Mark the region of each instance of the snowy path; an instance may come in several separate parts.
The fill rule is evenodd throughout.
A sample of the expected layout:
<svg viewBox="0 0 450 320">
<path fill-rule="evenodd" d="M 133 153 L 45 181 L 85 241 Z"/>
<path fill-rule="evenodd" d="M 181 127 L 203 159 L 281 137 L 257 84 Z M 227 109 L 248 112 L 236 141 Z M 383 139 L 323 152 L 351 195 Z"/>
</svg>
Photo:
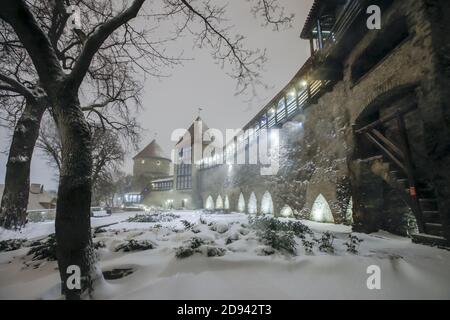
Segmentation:
<svg viewBox="0 0 450 320">
<path fill-rule="evenodd" d="M 263 246 L 253 232 L 241 236 L 228 245 L 225 240 L 240 231 L 247 222 L 247 216 L 240 214 L 224 214 L 205 215 L 198 211 L 174 212 L 181 217 L 170 222 L 154 223 L 122 222 L 136 213 L 116 214 L 110 217 L 92 219 L 93 227 L 116 222 L 121 222 L 106 228 L 108 232 L 97 234 L 94 242 L 103 241 L 107 247 L 99 249 L 99 266 L 103 271 L 118 268 L 133 268 L 134 273 L 121 279 L 104 281 L 96 287 L 95 298 L 100 299 L 318 299 L 450 299 L 450 252 L 411 243 L 410 239 L 395 236 L 382 232 L 370 235 L 355 234 L 363 240 L 358 255 L 347 253 L 343 244 L 351 230 L 348 226 L 323 224 L 304 221 L 318 236 L 325 231 L 331 231 L 335 236 L 335 254 L 327 254 L 315 250 L 313 255 L 305 255 L 301 244 L 297 244 L 297 256 L 290 256 L 279 253 L 269 256 L 260 256 L 257 250 Z M 41 298 L 48 299 L 59 298 L 59 278 L 55 262 L 45 262 L 35 269 L 23 264 L 28 247 L 14 251 L 0 253 L 0 299 L 36 299 Z M 223 257 L 207 257 L 199 253 L 184 259 L 175 258 L 175 249 L 193 237 L 198 237 L 211 241 L 217 246 L 227 249 Z M 53 223 L 36 223 L 30 225 L 19 234 L 0 230 L 0 240 L 12 238 L 39 238 L 54 231 Z M 131 239 L 152 241 L 156 245 L 156 249 L 134 252 L 114 252 L 117 245 Z M 376 265 L 381 268 L 381 290 L 368 290 L 366 283 L 368 277 L 367 266 Z M 184 229 L 181 219 L 197 224 L 196 232 Z M 211 230 L 210 222 L 217 226 L 225 226 L 221 233 Z"/>
</svg>

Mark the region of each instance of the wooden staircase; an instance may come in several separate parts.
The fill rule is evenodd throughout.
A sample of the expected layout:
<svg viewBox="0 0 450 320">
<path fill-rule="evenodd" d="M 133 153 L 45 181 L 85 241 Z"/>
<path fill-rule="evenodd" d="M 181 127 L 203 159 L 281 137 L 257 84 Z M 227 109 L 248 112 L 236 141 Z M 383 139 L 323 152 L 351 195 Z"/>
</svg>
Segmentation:
<svg viewBox="0 0 450 320">
<path fill-rule="evenodd" d="M 415 170 L 411 155 L 407 133 L 403 117 L 406 113 L 410 112 L 411 109 L 398 110 L 392 115 L 376 121 L 354 132 L 363 135 L 381 151 L 382 155 L 370 158 L 374 163 L 372 171 L 379 176 L 400 195 L 403 201 L 409 206 L 417 221 L 419 232 L 411 235 L 413 242 L 439 246 L 450 246 L 449 240 L 444 237 L 444 229 L 442 220 L 440 216 L 437 198 L 433 187 L 417 178 L 415 174 Z M 385 123 L 393 120 L 397 121 L 399 136 L 399 140 L 403 142 L 398 146 L 383 135 L 379 128 Z"/>
<path fill-rule="evenodd" d="M 422 228 L 421 232 L 411 235 L 414 242 L 421 243 L 425 243 L 431 245 L 435 245 L 444 246 L 448 244 L 446 239 L 443 236 L 443 225 L 440 217 L 438 203 L 434 188 L 427 184 L 418 182 L 416 186 L 417 201 L 421 216 L 422 224 Z M 403 175 L 400 171 L 394 170 L 389 173 L 391 178 L 396 180 L 396 186 L 400 186 L 400 188 L 396 190 L 410 198 L 410 190 L 407 177 Z M 406 202 L 411 208 L 411 199 Z"/>
</svg>

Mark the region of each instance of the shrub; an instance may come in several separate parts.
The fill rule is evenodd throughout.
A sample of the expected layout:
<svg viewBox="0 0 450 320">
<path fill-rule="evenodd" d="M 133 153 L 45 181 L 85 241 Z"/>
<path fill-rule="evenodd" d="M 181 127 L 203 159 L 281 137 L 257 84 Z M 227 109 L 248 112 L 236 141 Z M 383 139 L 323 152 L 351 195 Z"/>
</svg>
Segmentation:
<svg viewBox="0 0 450 320">
<path fill-rule="evenodd" d="M 256 233 L 262 239 L 263 243 L 275 249 L 276 250 L 285 251 L 292 254 L 295 254 L 295 244 L 296 246 L 295 238 L 295 234 L 291 231 L 279 231 L 268 229 L 264 231 L 261 230 Z"/>
<path fill-rule="evenodd" d="M 187 230 L 191 229 L 196 225 L 186 220 L 181 220 L 181 222 L 185 228 Z"/>
<path fill-rule="evenodd" d="M 8 239 L 10 240 L 6 240 L 0 241 L 0 252 L 5 252 L 17 250 L 21 248 L 26 241 L 25 239 Z"/>
<path fill-rule="evenodd" d="M 178 247 L 175 252 L 175 256 L 180 259 L 186 258 L 193 255 L 195 253 L 194 250 L 189 247 Z"/>
<path fill-rule="evenodd" d="M 128 218 L 128 222 L 150 223 L 152 223 L 170 222 L 174 220 L 179 218 L 180 216 L 170 213 L 164 213 L 166 214 L 161 213 L 158 213 L 154 214 L 138 214 L 133 217 Z"/>
<path fill-rule="evenodd" d="M 55 234 L 52 234 L 47 237 L 45 241 L 39 241 L 35 243 L 29 251 L 27 255 L 33 255 L 32 261 L 39 260 L 56 261 L 56 239 Z"/>
<path fill-rule="evenodd" d="M 257 236 L 261 239 L 263 243 L 277 250 L 285 251 L 291 254 L 295 254 L 295 247 L 296 245 L 295 236 L 305 239 L 305 234 L 312 234 L 310 228 L 298 221 L 281 221 L 273 217 L 267 216 L 263 217 L 249 218 L 249 222 L 250 228 L 257 230 Z"/>
<path fill-rule="evenodd" d="M 302 239 L 302 244 L 304 248 L 306 254 L 313 254 L 314 241 L 313 243 L 313 241 L 309 241 L 305 239 Z"/>
<path fill-rule="evenodd" d="M 321 252 L 334 253 L 334 249 L 333 244 L 334 240 L 334 236 L 333 234 L 329 232 L 324 232 L 326 233 L 323 233 L 321 238 L 319 239 L 315 239 L 319 246 L 319 249 Z"/>
<path fill-rule="evenodd" d="M 180 259 L 186 258 L 191 256 L 196 253 L 200 253 L 204 254 L 208 257 L 222 256 L 225 255 L 226 250 L 222 248 L 218 248 L 213 246 L 207 246 L 207 244 L 212 244 L 198 237 L 194 237 L 189 240 L 182 246 L 175 249 L 175 256 Z"/>
<path fill-rule="evenodd" d="M 349 234 L 348 241 L 343 244 L 347 247 L 347 252 L 354 254 L 357 254 L 360 245 L 363 240 L 358 238 L 358 237 L 351 234 Z"/>
<path fill-rule="evenodd" d="M 133 239 L 125 242 L 116 247 L 115 250 L 117 252 L 122 251 L 124 252 L 141 251 L 152 249 L 155 247 L 153 243 L 145 240 L 139 241 Z"/>
</svg>

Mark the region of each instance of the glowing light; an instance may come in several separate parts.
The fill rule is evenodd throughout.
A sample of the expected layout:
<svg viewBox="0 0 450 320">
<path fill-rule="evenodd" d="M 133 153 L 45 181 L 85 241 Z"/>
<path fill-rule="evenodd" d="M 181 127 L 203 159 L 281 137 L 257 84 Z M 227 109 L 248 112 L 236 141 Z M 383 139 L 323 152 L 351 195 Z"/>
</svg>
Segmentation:
<svg viewBox="0 0 450 320">
<path fill-rule="evenodd" d="M 223 209 L 223 200 L 221 196 L 219 195 L 216 200 L 216 209 Z"/>
<path fill-rule="evenodd" d="M 274 212 L 274 208 L 272 199 L 271 195 L 267 190 L 262 197 L 261 206 L 261 213 L 264 214 L 271 214 L 271 216 Z"/>
<path fill-rule="evenodd" d="M 294 215 L 294 213 L 291 207 L 287 205 L 286 205 L 281 209 L 280 214 L 283 217 L 293 217 Z"/>
<path fill-rule="evenodd" d="M 308 83 L 306 80 L 302 80 L 300 83 L 301 86 L 303 87 L 307 87 Z"/>
<path fill-rule="evenodd" d="M 224 208 L 225 210 L 229 210 L 230 208 L 229 197 L 227 196 L 225 196 L 224 204 Z"/>
<path fill-rule="evenodd" d="M 273 108 L 272 107 L 269 111 L 270 114 L 274 114 L 275 113 L 275 109 Z"/>
<path fill-rule="evenodd" d="M 212 197 L 210 196 L 208 196 L 208 197 L 205 204 L 205 209 L 209 210 L 213 210 L 214 208 L 214 202 Z"/>
<path fill-rule="evenodd" d="M 251 214 L 256 214 L 257 212 L 257 201 L 256 196 L 254 192 L 252 192 L 249 199 L 248 206 L 248 213 Z"/>
<path fill-rule="evenodd" d="M 239 199 L 238 202 L 238 208 L 237 208 L 239 212 L 245 212 L 245 200 L 243 194 L 244 193 L 240 193 Z"/>
<path fill-rule="evenodd" d="M 353 202 L 352 198 L 350 198 L 348 206 L 346 212 L 346 222 L 350 224 L 353 224 Z"/>
<path fill-rule="evenodd" d="M 295 90 L 293 90 L 288 93 L 288 94 L 290 97 L 294 97 L 296 94 Z"/>
<path fill-rule="evenodd" d="M 311 210 L 311 214 L 310 219 L 317 222 L 330 223 L 334 223 L 334 219 L 329 205 L 328 203 L 322 194 L 320 194 L 316 199 Z"/>
</svg>

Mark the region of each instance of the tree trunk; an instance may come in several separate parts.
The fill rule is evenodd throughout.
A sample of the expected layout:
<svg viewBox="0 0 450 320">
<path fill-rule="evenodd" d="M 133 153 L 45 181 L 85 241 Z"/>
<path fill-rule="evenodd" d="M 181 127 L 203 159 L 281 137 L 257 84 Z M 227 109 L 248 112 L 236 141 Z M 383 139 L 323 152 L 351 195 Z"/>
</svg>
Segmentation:
<svg viewBox="0 0 450 320">
<path fill-rule="evenodd" d="M 27 102 L 25 109 L 18 121 L 14 131 L 7 164 L 5 182 L 5 186 L 2 198 L 0 210 L 0 223 L 4 228 L 11 229 L 19 229 L 25 225 L 27 220 L 27 209 L 29 197 L 30 179 L 30 165 L 36 141 L 39 135 L 39 130 L 42 117 L 46 108 L 42 103 L 35 103 Z"/>
<path fill-rule="evenodd" d="M 91 152 L 91 138 L 89 128 L 82 112 L 76 95 L 67 94 L 58 98 L 58 106 L 55 110 L 55 120 L 58 127 L 62 145 L 62 164 L 60 172 L 57 207 L 55 227 L 56 231 L 57 255 L 59 270 L 62 282 L 62 293 L 69 299 L 79 299 L 83 293 L 90 290 L 95 279 L 95 257 L 92 245 L 90 221 L 92 157 Z M 72 273 L 68 272 L 68 266 L 77 266 L 81 272 L 81 287 L 74 287 Z"/>
</svg>

